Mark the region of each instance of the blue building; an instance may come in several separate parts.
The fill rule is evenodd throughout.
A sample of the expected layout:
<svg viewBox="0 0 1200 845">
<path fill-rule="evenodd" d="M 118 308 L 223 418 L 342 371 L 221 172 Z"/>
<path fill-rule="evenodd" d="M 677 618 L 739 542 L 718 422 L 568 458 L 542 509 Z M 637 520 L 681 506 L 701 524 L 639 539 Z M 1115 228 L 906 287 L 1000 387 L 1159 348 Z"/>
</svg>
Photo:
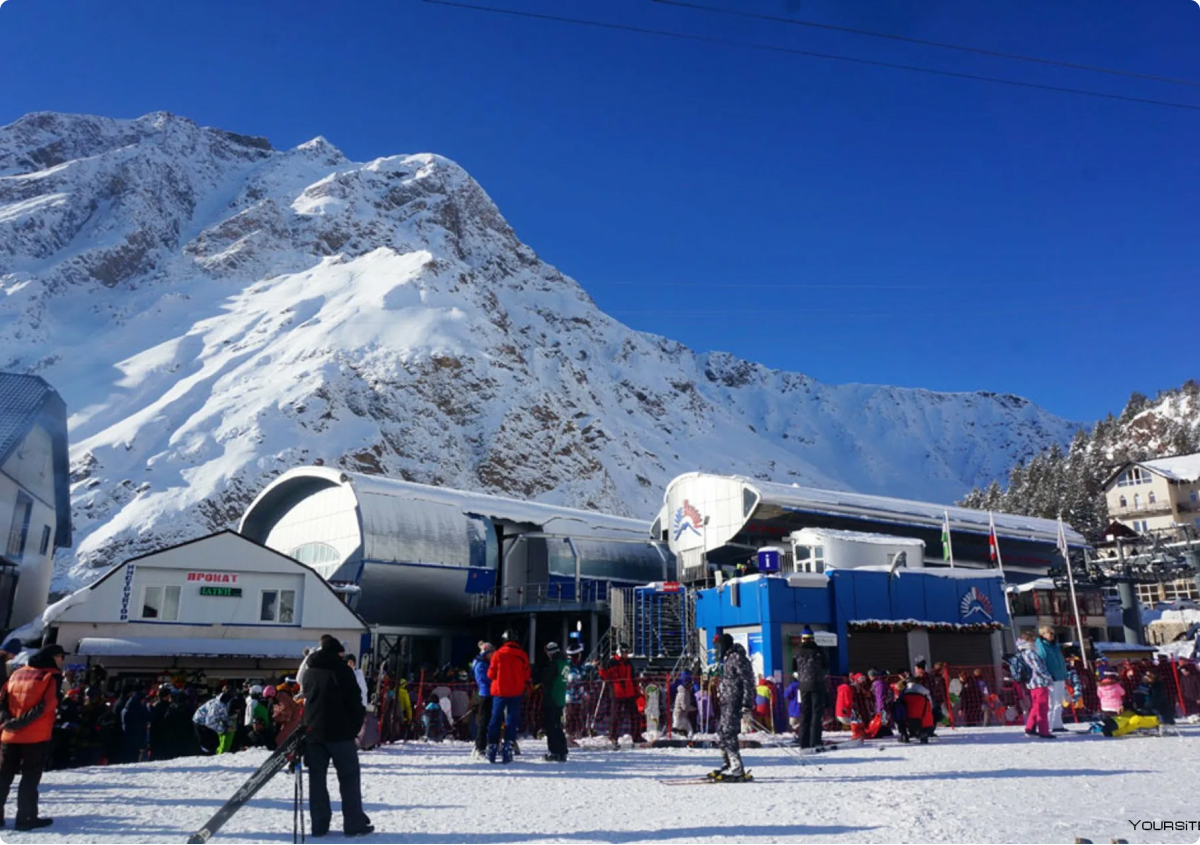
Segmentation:
<svg viewBox="0 0 1200 845">
<path fill-rule="evenodd" d="M 876 668 L 888 671 L 910 668 L 917 657 L 963 666 L 997 665 L 1004 646 L 1002 632 L 1011 625 L 999 572 L 909 566 L 910 559 L 897 562 L 895 549 L 903 540 L 853 532 L 812 532 L 811 541 L 818 541 L 824 561 L 821 572 L 763 573 L 737 578 L 697 593 L 696 622 L 704 642 L 710 642 L 715 634 L 727 632 L 745 645 L 759 674 L 784 679 L 791 673 L 792 653 L 805 626 L 813 628 L 818 644 L 827 648 L 832 672 L 839 674 Z M 867 562 L 874 556 L 880 563 Z"/>
</svg>

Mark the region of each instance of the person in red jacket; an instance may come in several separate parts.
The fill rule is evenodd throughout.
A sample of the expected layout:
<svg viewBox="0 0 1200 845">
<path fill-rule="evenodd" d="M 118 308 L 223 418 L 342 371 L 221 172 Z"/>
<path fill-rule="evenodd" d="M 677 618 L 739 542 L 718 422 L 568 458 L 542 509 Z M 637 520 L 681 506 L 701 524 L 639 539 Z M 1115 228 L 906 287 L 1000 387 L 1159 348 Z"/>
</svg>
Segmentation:
<svg viewBox="0 0 1200 845">
<path fill-rule="evenodd" d="M 632 668 L 625 647 L 620 647 L 616 655 L 607 662 L 600 672 L 600 678 L 609 684 L 612 690 L 612 708 L 610 722 L 609 737 L 615 747 L 619 736 L 619 728 L 623 718 L 627 716 L 630 727 L 630 732 L 635 743 L 641 743 L 643 739 L 637 707 L 638 688 L 633 681 Z"/>
<path fill-rule="evenodd" d="M 528 656 L 519 644 L 517 633 L 511 629 L 504 632 L 502 645 L 493 655 L 487 669 L 487 677 L 491 681 L 492 711 L 488 731 L 487 760 L 492 763 L 496 762 L 501 724 L 506 728 L 502 756 L 503 764 L 511 763 L 513 758 L 513 745 L 519 725 L 520 707 L 522 698 L 530 679 L 530 665 Z"/>
<path fill-rule="evenodd" d="M 0 826 L 3 826 L 3 808 L 16 775 L 20 771 L 15 828 L 19 831 L 27 831 L 48 826 L 54 820 L 38 816 L 38 787 L 51 746 L 52 733 L 59 700 L 59 690 L 65 653 L 61 646 L 50 645 L 37 652 L 26 665 L 12 674 L 0 691 Z"/>
</svg>

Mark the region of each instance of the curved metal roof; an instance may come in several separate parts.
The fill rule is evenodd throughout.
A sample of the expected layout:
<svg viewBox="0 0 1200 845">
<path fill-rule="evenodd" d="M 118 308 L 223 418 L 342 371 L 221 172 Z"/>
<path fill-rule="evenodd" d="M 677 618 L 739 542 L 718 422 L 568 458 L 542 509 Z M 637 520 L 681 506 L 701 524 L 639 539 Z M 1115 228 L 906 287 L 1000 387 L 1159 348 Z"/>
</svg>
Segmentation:
<svg viewBox="0 0 1200 845">
<path fill-rule="evenodd" d="M 246 509 L 238 531 L 253 530 L 256 517 L 262 509 L 272 510 L 280 502 L 305 495 L 315 489 L 336 485 L 349 486 L 355 495 L 364 534 L 387 533 L 398 500 L 434 503 L 458 508 L 464 514 L 473 514 L 499 520 L 535 526 L 534 531 L 575 536 L 618 537 L 646 540 L 649 522 L 597 512 L 507 498 L 495 495 L 433 486 L 380 476 L 348 472 L 324 467 L 303 467 L 287 471 L 264 489 Z"/>
<path fill-rule="evenodd" d="M 951 531 L 987 534 L 989 530 L 989 512 L 904 499 L 814 488 L 770 482 L 742 476 L 717 476 L 741 482 L 761 496 L 757 506 L 774 505 L 783 508 L 827 514 L 872 518 L 882 522 L 940 528 L 943 522 L 943 514 L 948 514 Z M 1056 520 L 993 512 L 997 536 L 1053 543 L 1057 541 L 1058 524 Z M 1064 523 L 1064 532 L 1069 546 L 1082 547 L 1089 545 L 1085 537 Z M 684 481 L 709 475 L 705 473 L 689 473 L 677 477 L 669 483 L 667 490 Z"/>
</svg>

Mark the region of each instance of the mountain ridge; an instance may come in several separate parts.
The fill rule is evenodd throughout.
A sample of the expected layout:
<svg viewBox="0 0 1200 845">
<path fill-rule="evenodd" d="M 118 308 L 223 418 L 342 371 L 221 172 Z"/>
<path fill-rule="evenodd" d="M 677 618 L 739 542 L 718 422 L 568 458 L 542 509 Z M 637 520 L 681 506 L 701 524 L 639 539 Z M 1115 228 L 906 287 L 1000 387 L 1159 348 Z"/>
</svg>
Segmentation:
<svg viewBox="0 0 1200 845">
<path fill-rule="evenodd" d="M 285 151 L 267 142 L 160 112 L 130 120 L 36 112 L 0 130 L 0 366 L 42 374 L 61 392 L 71 408 L 72 492 L 78 543 L 57 561 L 56 588 L 65 589 L 95 575 L 89 568 L 231 524 L 269 478 L 296 464 L 317 463 L 653 519 L 668 479 L 689 470 L 727 472 L 825 487 L 949 502 L 1052 443 L 1067 443 L 1076 426 L 1017 396 L 990 392 L 952 393 L 862 384 L 828 385 L 719 352 L 697 352 L 664 337 L 634 331 L 599 310 L 586 291 L 523 244 L 484 189 L 450 159 L 426 153 L 352 162 L 321 136 Z"/>
</svg>

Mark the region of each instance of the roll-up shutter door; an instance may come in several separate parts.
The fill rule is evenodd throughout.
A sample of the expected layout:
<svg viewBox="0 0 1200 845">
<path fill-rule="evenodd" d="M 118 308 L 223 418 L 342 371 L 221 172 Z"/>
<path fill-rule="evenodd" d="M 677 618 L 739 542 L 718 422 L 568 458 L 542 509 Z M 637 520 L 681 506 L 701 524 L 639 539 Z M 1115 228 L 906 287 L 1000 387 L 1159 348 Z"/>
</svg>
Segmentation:
<svg viewBox="0 0 1200 845">
<path fill-rule="evenodd" d="M 990 633 L 970 632 L 931 632 L 929 636 L 931 656 L 932 661 L 945 663 L 950 666 L 992 666 L 993 660 Z"/>
<path fill-rule="evenodd" d="M 907 634 L 903 632 L 851 631 L 848 635 L 848 653 L 849 671 L 854 672 L 865 672 L 873 667 L 889 673 L 897 672 L 909 667 L 909 660 Z"/>
</svg>

